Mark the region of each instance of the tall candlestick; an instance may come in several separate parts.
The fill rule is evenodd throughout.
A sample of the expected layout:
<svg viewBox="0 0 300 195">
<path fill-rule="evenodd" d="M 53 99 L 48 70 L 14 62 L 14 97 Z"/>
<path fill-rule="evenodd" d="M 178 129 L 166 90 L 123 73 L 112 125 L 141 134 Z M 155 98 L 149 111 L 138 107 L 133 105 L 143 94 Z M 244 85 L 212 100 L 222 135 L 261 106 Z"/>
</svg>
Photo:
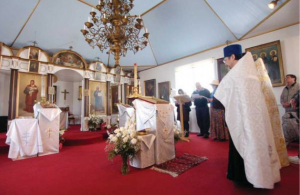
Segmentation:
<svg viewBox="0 0 300 195">
<path fill-rule="evenodd" d="M 134 63 L 134 87 L 137 87 L 137 65 L 138 64 Z"/>
</svg>

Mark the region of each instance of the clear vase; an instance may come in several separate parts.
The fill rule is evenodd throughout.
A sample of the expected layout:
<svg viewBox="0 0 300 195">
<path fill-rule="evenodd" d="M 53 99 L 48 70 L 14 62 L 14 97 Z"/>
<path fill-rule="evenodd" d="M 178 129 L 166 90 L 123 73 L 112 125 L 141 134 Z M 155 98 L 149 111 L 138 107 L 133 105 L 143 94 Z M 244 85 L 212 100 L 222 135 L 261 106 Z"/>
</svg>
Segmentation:
<svg viewBox="0 0 300 195">
<path fill-rule="evenodd" d="M 129 156 L 122 156 L 122 161 L 123 161 L 122 165 L 121 170 L 122 175 L 125 175 L 129 173 L 128 157 Z"/>
</svg>

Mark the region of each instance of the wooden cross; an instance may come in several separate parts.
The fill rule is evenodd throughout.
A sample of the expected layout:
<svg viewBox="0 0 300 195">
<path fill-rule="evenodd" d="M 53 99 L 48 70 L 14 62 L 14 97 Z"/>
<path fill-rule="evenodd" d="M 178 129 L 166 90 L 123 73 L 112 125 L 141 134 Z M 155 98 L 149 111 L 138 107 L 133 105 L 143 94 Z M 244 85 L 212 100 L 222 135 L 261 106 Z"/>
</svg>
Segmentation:
<svg viewBox="0 0 300 195">
<path fill-rule="evenodd" d="M 66 94 L 70 92 L 65 91 L 67 90 L 66 89 L 62 92 L 60 93 L 64 93 L 64 100 L 66 100 Z"/>
</svg>

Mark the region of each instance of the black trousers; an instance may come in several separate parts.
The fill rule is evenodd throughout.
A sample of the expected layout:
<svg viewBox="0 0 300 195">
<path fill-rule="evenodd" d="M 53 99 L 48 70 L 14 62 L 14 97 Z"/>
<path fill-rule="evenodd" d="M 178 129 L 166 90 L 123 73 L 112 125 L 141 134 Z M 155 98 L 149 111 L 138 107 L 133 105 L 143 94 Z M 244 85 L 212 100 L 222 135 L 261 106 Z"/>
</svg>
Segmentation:
<svg viewBox="0 0 300 195">
<path fill-rule="evenodd" d="M 185 132 L 185 136 L 189 136 L 189 121 L 184 121 L 184 129 L 186 133 Z"/>
<path fill-rule="evenodd" d="M 227 178 L 237 183 L 238 184 L 250 184 L 247 179 L 246 176 L 245 172 L 244 161 L 236 149 L 230 135 L 229 140 L 229 152 L 228 167 Z"/>
<path fill-rule="evenodd" d="M 208 106 L 202 107 L 197 107 L 196 105 L 196 113 L 197 123 L 200 129 L 200 133 L 203 134 L 207 134 L 207 135 L 209 134 L 208 130 L 209 132 L 210 124 L 210 117 L 209 110 Z"/>
</svg>

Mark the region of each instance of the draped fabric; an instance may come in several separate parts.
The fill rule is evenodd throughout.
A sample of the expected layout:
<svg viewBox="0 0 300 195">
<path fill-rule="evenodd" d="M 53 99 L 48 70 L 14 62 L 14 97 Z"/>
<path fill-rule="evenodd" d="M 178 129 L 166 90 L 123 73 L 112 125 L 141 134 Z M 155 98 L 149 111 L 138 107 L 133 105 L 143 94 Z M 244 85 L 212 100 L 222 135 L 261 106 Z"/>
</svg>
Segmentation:
<svg viewBox="0 0 300 195">
<path fill-rule="evenodd" d="M 128 122 L 129 118 L 132 118 L 134 121 L 135 117 L 135 112 L 133 107 L 128 107 L 121 105 L 123 104 L 118 104 L 119 118 L 119 127 L 124 127 L 127 120 Z"/>
<path fill-rule="evenodd" d="M 10 147 L 8 157 L 14 160 L 18 160 L 36 156 L 39 152 L 43 152 L 42 141 L 37 119 L 14 119 L 11 123 L 10 127 L 7 133 L 7 135 L 6 144 L 10 145 Z"/>
<path fill-rule="evenodd" d="M 174 137 L 173 124 L 174 126 L 174 107 L 170 104 L 153 104 L 137 99 L 133 101 L 136 111 L 136 121 L 137 131 L 142 130 L 148 128 L 150 129 L 149 133 L 155 135 L 156 137 L 154 146 L 155 150 L 155 163 L 160 164 L 172 159 L 175 158 Z"/>
<path fill-rule="evenodd" d="M 251 53 L 247 52 L 245 56 L 239 60 L 237 64 L 232 69 L 222 80 L 216 92 L 215 97 L 225 106 L 225 117 L 233 143 L 238 152 L 244 161 L 245 171 L 247 179 L 254 187 L 259 188 L 273 189 L 275 183 L 280 181 L 280 173 L 279 171 L 281 167 L 274 141 L 274 137 L 267 107 L 256 67 L 252 57 Z"/>
<path fill-rule="evenodd" d="M 290 163 L 289 163 L 287 151 L 285 143 L 285 139 L 283 134 L 283 130 L 281 125 L 279 112 L 275 96 L 272 88 L 272 84 L 265 66 L 262 59 L 260 57 L 255 63 L 259 78 L 261 84 L 262 92 L 264 96 L 267 107 L 270 120 L 273 132 L 276 149 L 279 157 L 280 161 L 282 167 L 289 166 Z"/>
</svg>

